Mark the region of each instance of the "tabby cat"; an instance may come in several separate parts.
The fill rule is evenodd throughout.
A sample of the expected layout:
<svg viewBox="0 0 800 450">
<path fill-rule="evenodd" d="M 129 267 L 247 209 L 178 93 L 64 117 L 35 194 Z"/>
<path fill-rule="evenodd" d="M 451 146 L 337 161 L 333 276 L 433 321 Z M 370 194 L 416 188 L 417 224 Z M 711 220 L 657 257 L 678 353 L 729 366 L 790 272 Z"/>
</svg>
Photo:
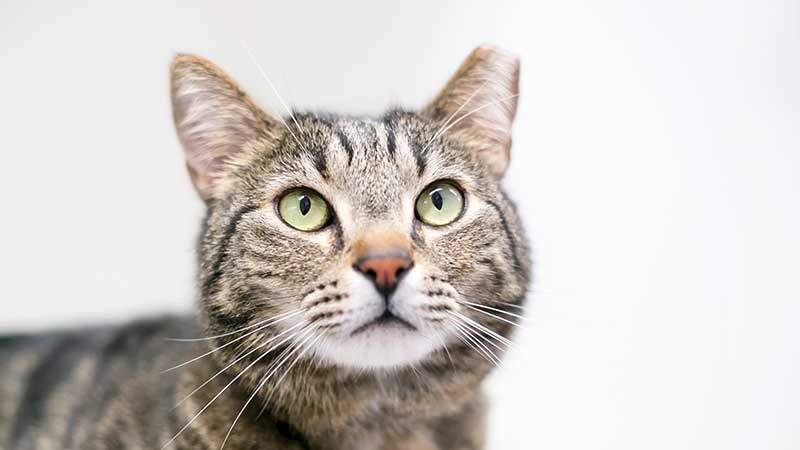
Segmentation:
<svg viewBox="0 0 800 450">
<path fill-rule="evenodd" d="M 263 111 L 219 68 L 198 56 L 178 55 L 171 66 L 171 90 L 174 119 L 192 182 L 208 208 L 199 243 L 199 313 L 197 318 L 168 317 L 117 327 L 0 338 L 0 446 L 4 449 L 304 449 L 324 450 L 395 449 L 483 449 L 486 405 L 479 386 L 507 346 L 529 283 L 529 249 L 515 209 L 498 184 L 508 165 L 518 91 L 519 61 L 493 48 L 475 49 L 432 102 L 418 111 L 392 110 L 380 117 L 368 118 L 293 112 L 282 118 Z"/>
</svg>

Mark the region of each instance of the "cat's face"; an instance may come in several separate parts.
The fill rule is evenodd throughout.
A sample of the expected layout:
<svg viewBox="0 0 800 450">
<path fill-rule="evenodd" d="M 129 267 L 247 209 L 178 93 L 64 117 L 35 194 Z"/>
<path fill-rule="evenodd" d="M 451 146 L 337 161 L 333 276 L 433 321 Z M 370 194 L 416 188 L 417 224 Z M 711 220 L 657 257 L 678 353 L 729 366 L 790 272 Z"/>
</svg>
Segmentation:
<svg viewBox="0 0 800 450">
<path fill-rule="evenodd" d="M 517 217 L 497 184 L 508 162 L 511 123 L 516 107 L 518 61 L 491 49 L 476 49 L 435 101 L 420 112 L 393 111 L 375 119 L 298 114 L 280 120 L 260 110 L 214 65 L 194 57 L 179 57 L 173 65 L 173 100 L 176 122 L 193 181 L 209 207 L 201 244 L 202 298 L 210 334 L 229 334 L 227 339 L 242 338 L 230 351 L 263 353 L 267 349 L 349 367 L 374 368 L 410 365 L 454 346 L 469 346 L 490 360 L 499 353 L 517 305 L 523 300 L 528 280 L 527 245 Z"/>
</svg>

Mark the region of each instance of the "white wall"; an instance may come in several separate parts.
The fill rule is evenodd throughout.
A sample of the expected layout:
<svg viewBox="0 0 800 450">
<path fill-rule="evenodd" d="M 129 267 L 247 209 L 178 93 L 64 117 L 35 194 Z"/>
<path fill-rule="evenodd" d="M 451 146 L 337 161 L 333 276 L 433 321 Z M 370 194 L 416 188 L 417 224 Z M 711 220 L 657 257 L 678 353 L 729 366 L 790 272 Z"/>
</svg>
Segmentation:
<svg viewBox="0 0 800 450">
<path fill-rule="evenodd" d="M 298 107 L 374 113 L 393 103 L 416 106 L 431 95 L 474 45 L 494 42 L 523 55 L 523 80 L 512 167 L 505 184 L 523 212 L 535 245 L 536 279 L 527 328 L 504 369 L 493 378 L 492 449 L 800 449 L 800 283 L 800 221 L 798 167 L 800 151 L 800 3 L 790 1 L 569 2 L 323 2 L 293 6 L 293 2 L 176 2 L 93 2 L 19 2 L 0 5 L 0 212 L 0 331 L 122 320 L 156 312 L 188 310 L 192 304 L 193 244 L 202 212 L 185 173 L 168 108 L 167 65 L 174 52 L 196 52 L 214 60 L 236 77 L 261 103 L 282 112 L 239 43 L 246 39 L 288 102 Z"/>
</svg>

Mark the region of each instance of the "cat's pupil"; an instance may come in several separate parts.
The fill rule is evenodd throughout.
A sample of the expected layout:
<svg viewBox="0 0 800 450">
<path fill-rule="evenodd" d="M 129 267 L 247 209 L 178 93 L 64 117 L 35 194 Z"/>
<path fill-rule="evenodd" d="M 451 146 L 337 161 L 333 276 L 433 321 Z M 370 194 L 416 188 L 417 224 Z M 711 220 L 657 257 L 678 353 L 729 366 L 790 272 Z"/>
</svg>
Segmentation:
<svg viewBox="0 0 800 450">
<path fill-rule="evenodd" d="M 431 193 L 431 199 L 433 203 L 434 206 L 439 210 L 441 210 L 443 206 L 443 199 L 441 194 L 438 190 Z"/>
<path fill-rule="evenodd" d="M 310 199 L 306 196 L 302 196 L 299 200 L 299 205 L 300 211 L 302 215 L 306 215 L 309 211 L 311 207 L 311 203 Z"/>
</svg>

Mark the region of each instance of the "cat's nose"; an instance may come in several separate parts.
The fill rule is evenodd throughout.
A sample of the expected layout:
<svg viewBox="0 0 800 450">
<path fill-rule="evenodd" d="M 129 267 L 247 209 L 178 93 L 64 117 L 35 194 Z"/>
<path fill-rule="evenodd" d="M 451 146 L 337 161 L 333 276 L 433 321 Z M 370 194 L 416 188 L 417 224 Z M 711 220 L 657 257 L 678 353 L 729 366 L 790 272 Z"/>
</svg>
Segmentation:
<svg viewBox="0 0 800 450">
<path fill-rule="evenodd" d="M 378 291 L 387 299 L 394 291 L 403 275 L 409 271 L 413 265 L 413 261 L 408 252 L 401 248 L 396 248 L 378 252 L 369 252 L 357 259 L 354 264 L 354 268 L 363 274 L 374 283 Z"/>
</svg>

